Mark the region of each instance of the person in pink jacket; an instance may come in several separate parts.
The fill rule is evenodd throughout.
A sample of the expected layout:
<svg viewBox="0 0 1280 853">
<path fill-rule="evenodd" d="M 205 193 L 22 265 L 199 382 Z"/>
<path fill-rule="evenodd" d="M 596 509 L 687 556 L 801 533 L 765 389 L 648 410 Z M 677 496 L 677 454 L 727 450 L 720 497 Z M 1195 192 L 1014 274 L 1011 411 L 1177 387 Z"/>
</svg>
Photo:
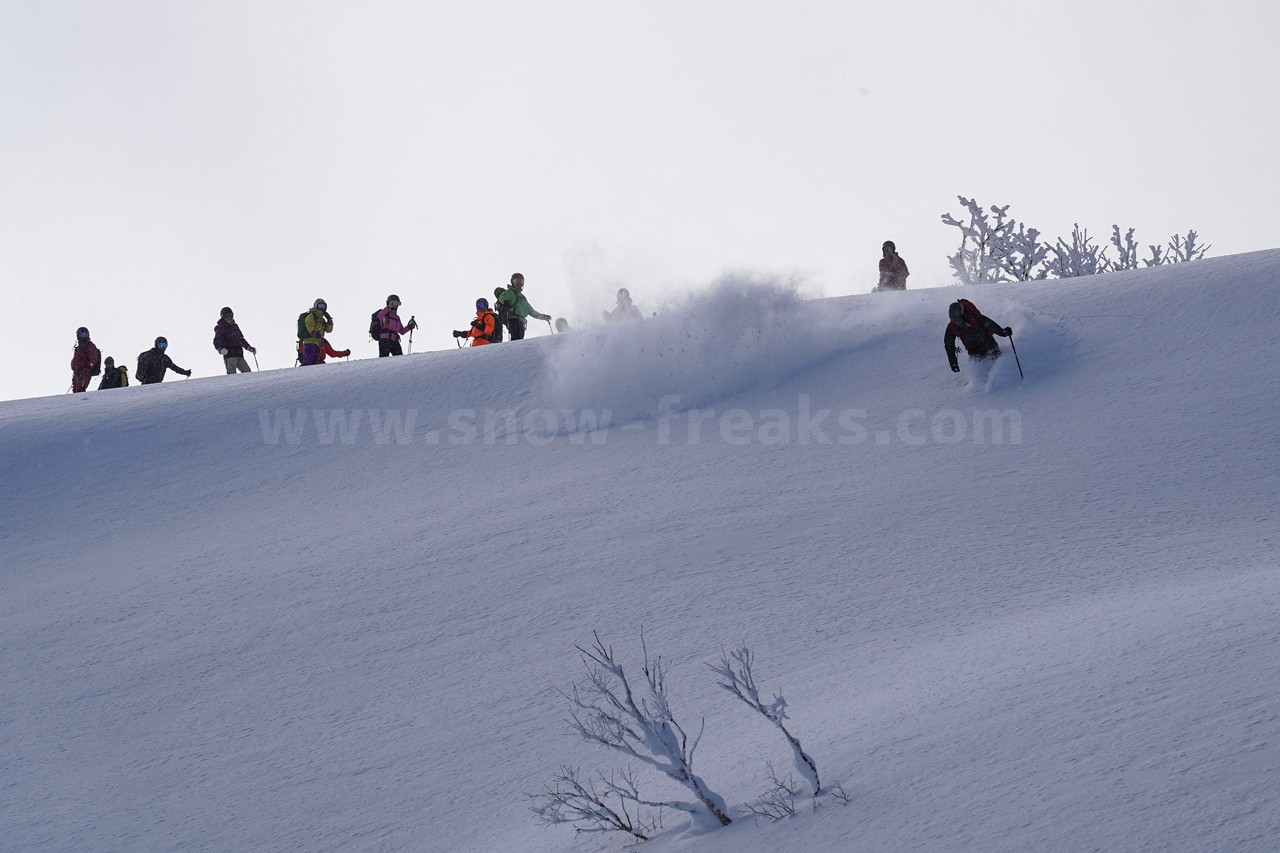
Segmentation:
<svg viewBox="0 0 1280 853">
<path fill-rule="evenodd" d="M 386 306 L 375 315 L 378 333 L 379 357 L 398 356 L 403 354 L 400 339 L 401 335 L 408 333 L 417 327 L 416 320 L 411 317 L 408 324 L 402 324 L 396 310 L 401 304 L 398 295 L 393 294 L 387 297 Z"/>
</svg>

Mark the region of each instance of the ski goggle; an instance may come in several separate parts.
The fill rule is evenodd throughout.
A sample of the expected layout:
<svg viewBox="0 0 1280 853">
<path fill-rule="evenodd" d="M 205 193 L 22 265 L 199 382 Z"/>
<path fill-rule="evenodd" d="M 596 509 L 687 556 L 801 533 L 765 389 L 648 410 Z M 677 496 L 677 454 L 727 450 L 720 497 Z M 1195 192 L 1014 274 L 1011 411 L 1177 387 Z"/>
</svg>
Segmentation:
<svg viewBox="0 0 1280 853">
<path fill-rule="evenodd" d="M 167 342 L 158 342 L 155 346 L 160 349 L 165 349 L 167 346 Z"/>
<path fill-rule="evenodd" d="M 76 336 L 80 339 L 89 339 L 89 331 L 79 331 Z"/>
</svg>

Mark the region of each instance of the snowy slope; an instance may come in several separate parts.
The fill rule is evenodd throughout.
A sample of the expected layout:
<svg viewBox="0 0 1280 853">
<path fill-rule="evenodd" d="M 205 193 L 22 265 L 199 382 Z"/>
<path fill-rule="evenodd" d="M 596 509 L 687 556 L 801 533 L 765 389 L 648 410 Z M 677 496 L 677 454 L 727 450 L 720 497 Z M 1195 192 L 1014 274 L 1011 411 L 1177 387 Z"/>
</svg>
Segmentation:
<svg viewBox="0 0 1280 853">
<path fill-rule="evenodd" d="M 647 850 L 1272 850 L 1280 847 L 1278 566 L 1276 541 L 1278 250 L 1088 279 L 967 290 L 985 312 L 1014 328 L 1026 382 L 1007 356 L 990 379 L 948 372 L 940 343 L 952 288 L 809 302 L 768 283 L 728 281 L 645 323 L 486 348 L 0 404 L 0 755 L 0 850 L 328 850 L 529 851 L 618 849 L 626 839 L 537 826 L 525 800 L 562 764 L 607 768 L 618 762 L 566 734 L 563 690 L 582 673 L 576 649 L 596 631 L 637 664 L 640 636 L 670 663 L 674 710 L 691 727 L 706 719 L 698 772 L 734 806 L 764 792 L 766 760 L 785 767 L 789 753 L 776 731 L 725 696 L 704 664 L 739 643 L 754 649 L 762 688 L 788 697 L 792 731 L 851 800 L 767 826 L 745 818 L 713 834 L 689 837 L 674 813 Z M 591 417 L 614 425 L 594 432 L 572 428 Z"/>
</svg>

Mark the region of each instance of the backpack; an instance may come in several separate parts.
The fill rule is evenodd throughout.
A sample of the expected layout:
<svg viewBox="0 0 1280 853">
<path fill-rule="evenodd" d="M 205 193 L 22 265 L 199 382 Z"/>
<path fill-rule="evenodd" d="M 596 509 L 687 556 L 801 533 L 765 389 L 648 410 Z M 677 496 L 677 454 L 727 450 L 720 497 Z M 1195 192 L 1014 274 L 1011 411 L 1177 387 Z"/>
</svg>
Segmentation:
<svg viewBox="0 0 1280 853">
<path fill-rule="evenodd" d="M 99 386 L 99 390 L 123 387 L 127 387 L 128 383 L 127 372 L 127 368 L 122 365 L 105 369 Z"/>
<path fill-rule="evenodd" d="M 955 300 L 964 308 L 966 320 L 971 323 L 981 327 L 980 320 L 981 314 L 974 303 L 964 298 Z"/>
<path fill-rule="evenodd" d="M 306 318 L 310 311 L 304 311 L 298 316 L 297 333 L 298 341 L 300 342 L 306 338 L 311 337 L 311 334 L 306 327 Z"/>
<path fill-rule="evenodd" d="M 372 313 L 369 331 L 370 338 L 375 341 L 379 340 L 383 329 L 380 316 L 381 310 Z"/>
<path fill-rule="evenodd" d="M 498 315 L 491 310 L 486 313 L 494 318 L 493 333 L 477 336 L 491 343 L 499 343 L 503 342 L 502 327 L 498 320 Z M 477 328 L 483 328 L 483 323 L 482 325 Z M 477 320 L 482 319 L 478 316 Z"/>
<path fill-rule="evenodd" d="M 165 355 L 153 349 L 146 351 L 139 355 L 137 368 L 135 376 L 143 385 L 161 381 L 166 370 L 166 366 L 163 360 Z"/>
<path fill-rule="evenodd" d="M 987 346 L 995 344 L 995 338 L 982 321 L 983 316 L 974 303 L 967 299 L 961 298 L 956 300 L 963 308 L 966 322 L 978 332 Z M 956 326 L 956 333 L 961 339 L 967 351 L 971 351 L 971 345 L 978 345 L 976 340 L 970 341 L 970 335 L 963 334 L 961 329 Z"/>
</svg>

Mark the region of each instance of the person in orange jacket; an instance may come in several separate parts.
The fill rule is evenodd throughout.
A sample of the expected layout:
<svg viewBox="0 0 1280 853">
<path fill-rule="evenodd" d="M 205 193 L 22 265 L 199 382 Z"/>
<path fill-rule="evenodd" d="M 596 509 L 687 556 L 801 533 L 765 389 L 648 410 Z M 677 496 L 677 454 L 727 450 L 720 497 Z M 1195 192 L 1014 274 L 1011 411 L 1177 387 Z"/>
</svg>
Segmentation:
<svg viewBox="0 0 1280 853">
<path fill-rule="evenodd" d="M 481 297 L 476 302 L 476 317 L 471 323 L 471 327 L 468 331 L 453 330 L 454 338 L 471 338 L 471 346 L 478 346 L 500 341 L 498 337 L 497 315 L 490 309 L 488 299 Z"/>
</svg>

